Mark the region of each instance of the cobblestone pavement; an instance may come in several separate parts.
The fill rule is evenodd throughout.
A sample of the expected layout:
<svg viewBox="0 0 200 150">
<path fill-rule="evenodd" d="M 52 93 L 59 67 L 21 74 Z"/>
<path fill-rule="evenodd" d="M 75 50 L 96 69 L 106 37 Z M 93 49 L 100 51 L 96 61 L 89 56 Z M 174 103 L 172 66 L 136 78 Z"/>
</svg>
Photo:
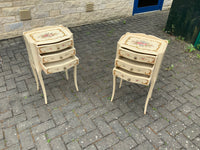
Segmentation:
<svg viewBox="0 0 200 150">
<path fill-rule="evenodd" d="M 0 69 L 0 150 L 50 150 L 78 150 L 82 149 L 87 150 L 95 150 L 110 149 L 117 150 L 134 149 L 138 150 L 167 149 L 184 149 L 193 150 L 200 149 L 200 60 L 196 55 L 197 51 L 193 53 L 185 52 L 184 48 L 186 43 L 166 34 L 163 31 L 168 15 L 168 11 L 158 11 L 156 12 L 137 15 L 124 19 L 105 22 L 78 27 L 70 28 L 74 35 L 77 54 L 80 59 L 80 63 L 78 67 L 78 83 L 80 91 L 76 93 L 73 78 L 73 71 L 70 69 L 70 80 L 66 81 L 64 72 L 48 75 L 43 74 L 48 97 L 48 105 L 45 105 L 41 90 L 37 91 L 35 82 L 30 67 L 25 46 L 22 37 L 5 40 L 0 41 L 0 54 L 2 61 Z M 120 91 L 117 87 L 114 102 L 109 101 L 112 91 L 112 72 L 116 51 L 117 42 L 122 35 L 127 32 L 140 32 L 157 36 L 161 38 L 170 40 L 153 94 L 152 99 L 148 105 L 147 115 L 143 115 L 143 110 L 148 88 L 144 86 L 124 82 Z M 119 85 L 119 78 L 117 81 Z"/>
</svg>

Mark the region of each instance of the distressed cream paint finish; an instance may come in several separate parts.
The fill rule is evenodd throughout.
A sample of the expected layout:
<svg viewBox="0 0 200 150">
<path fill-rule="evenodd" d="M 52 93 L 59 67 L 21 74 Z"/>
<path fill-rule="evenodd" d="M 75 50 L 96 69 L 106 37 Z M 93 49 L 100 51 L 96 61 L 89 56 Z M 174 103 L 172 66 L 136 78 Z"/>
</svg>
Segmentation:
<svg viewBox="0 0 200 150">
<path fill-rule="evenodd" d="M 45 102 L 46 105 L 47 103 L 47 97 L 44 83 L 43 78 L 41 72 L 42 70 L 47 74 L 65 71 L 67 80 L 68 80 L 68 70 L 72 67 L 74 67 L 74 80 L 76 89 L 78 92 L 77 77 L 77 66 L 79 63 L 79 59 L 75 56 L 76 52 L 75 48 L 74 47 L 73 36 L 69 29 L 60 25 L 61 26 L 48 26 L 40 28 L 37 28 L 30 31 L 26 32 L 23 33 L 27 50 L 28 52 L 29 60 L 36 82 L 37 86 L 37 90 L 39 90 L 39 86 L 38 77 L 43 91 Z"/>
<path fill-rule="evenodd" d="M 120 85 L 120 89 L 122 84 L 122 80 L 125 80 L 134 83 L 141 84 L 146 86 L 150 85 L 150 88 L 147 97 L 144 110 L 144 114 L 146 114 L 147 107 L 149 100 L 151 97 L 152 93 L 158 74 L 162 61 L 168 42 L 167 40 L 163 40 L 154 36 L 140 33 L 126 33 L 126 34 L 122 36 L 118 42 L 117 51 L 115 62 L 115 66 L 113 70 L 113 91 L 111 101 L 113 100 L 115 92 L 116 82 L 116 77 L 117 77 L 121 78 Z"/>
</svg>

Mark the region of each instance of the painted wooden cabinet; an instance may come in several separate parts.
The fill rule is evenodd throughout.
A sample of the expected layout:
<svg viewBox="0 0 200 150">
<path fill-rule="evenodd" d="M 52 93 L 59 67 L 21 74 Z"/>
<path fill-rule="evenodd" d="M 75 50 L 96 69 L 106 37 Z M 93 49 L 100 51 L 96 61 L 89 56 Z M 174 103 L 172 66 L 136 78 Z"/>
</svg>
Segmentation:
<svg viewBox="0 0 200 150">
<path fill-rule="evenodd" d="M 129 82 L 140 84 L 147 86 L 150 85 L 150 88 L 147 97 L 145 105 L 144 114 L 146 114 L 146 113 L 148 102 L 152 94 L 153 89 L 158 75 L 159 70 L 168 42 L 167 40 L 163 40 L 154 36 L 140 33 L 126 33 L 126 34 L 122 36 L 118 42 L 116 57 L 115 62 L 115 66 L 113 70 L 113 91 L 111 101 L 113 100 L 115 92 L 116 81 L 116 77 L 122 78 L 121 79 L 120 84 L 120 88 L 122 84 L 122 80 L 125 80 Z"/>
<path fill-rule="evenodd" d="M 45 102 L 46 105 L 47 103 L 47 97 L 45 87 L 42 76 L 41 72 L 42 70 L 47 74 L 59 72 L 64 71 L 66 72 L 66 77 L 68 80 L 68 74 L 67 70 L 74 66 L 74 80 L 76 89 L 78 92 L 77 77 L 77 65 L 79 64 L 79 60 L 75 55 L 76 53 L 76 49 L 74 48 L 73 35 L 68 28 L 65 27 L 61 25 L 59 26 L 48 26 L 40 28 L 37 28 L 30 31 L 24 32 L 23 34 L 26 46 L 28 52 L 29 60 L 37 85 L 37 90 L 39 90 L 39 86 L 38 77 L 43 91 Z"/>
</svg>

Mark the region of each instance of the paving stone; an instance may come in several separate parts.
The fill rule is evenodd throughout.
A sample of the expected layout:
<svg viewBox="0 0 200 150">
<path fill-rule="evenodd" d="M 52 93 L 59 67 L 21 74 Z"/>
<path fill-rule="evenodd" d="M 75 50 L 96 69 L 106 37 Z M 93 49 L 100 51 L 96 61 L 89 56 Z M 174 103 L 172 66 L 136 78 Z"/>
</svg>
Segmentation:
<svg viewBox="0 0 200 150">
<path fill-rule="evenodd" d="M 164 143 L 159 136 L 154 133 L 150 128 L 147 127 L 143 129 L 143 133 L 148 140 L 156 147 L 158 147 L 162 145 L 163 143 L 164 145 Z"/>
<path fill-rule="evenodd" d="M 182 133 L 178 135 L 177 134 L 176 139 L 184 148 L 192 150 L 196 150 L 200 149 L 198 148 L 190 141 L 182 134 Z"/>
<path fill-rule="evenodd" d="M 185 125 L 189 126 L 194 122 L 190 119 L 188 119 L 190 118 L 178 110 L 176 108 L 176 110 L 172 112 L 176 118 L 184 123 Z"/>
<path fill-rule="evenodd" d="M 139 116 L 135 113 L 133 112 L 129 112 L 119 118 L 119 120 L 123 126 L 125 126 L 130 123 L 137 119 L 138 117 Z"/>
<path fill-rule="evenodd" d="M 65 143 L 66 144 L 74 140 L 79 140 L 79 138 L 85 134 L 86 134 L 86 133 L 85 129 L 81 126 L 81 127 L 76 128 L 71 131 L 68 132 L 63 135 L 62 136 L 63 139 Z"/>
<path fill-rule="evenodd" d="M 195 110 L 195 114 L 199 117 L 200 117 L 200 108 L 198 108 Z"/>
<path fill-rule="evenodd" d="M 177 121 L 169 125 L 166 129 L 166 130 L 170 135 L 174 136 L 181 132 L 182 131 L 186 128 L 185 124 L 179 121 Z"/>
<path fill-rule="evenodd" d="M 26 120 L 26 118 L 25 114 L 21 114 L 16 116 L 15 116 L 6 120 L 2 123 L 2 127 L 9 127 L 17 124 L 21 122 Z"/>
<path fill-rule="evenodd" d="M 86 148 L 83 150 L 97 150 L 97 148 L 93 145 L 91 145 Z"/>
<path fill-rule="evenodd" d="M 6 143 L 7 146 L 10 146 L 18 143 L 17 132 L 15 127 L 10 127 L 12 128 L 6 128 L 4 131 Z"/>
<path fill-rule="evenodd" d="M 20 146 L 17 144 L 11 146 L 6 150 L 20 150 Z"/>
<path fill-rule="evenodd" d="M 93 119 L 98 117 L 102 115 L 107 113 L 109 111 L 104 107 L 100 107 L 96 109 L 89 112 L 88 114 L 88 118 Z"/>
<path fill-rule="evenodd" d="M 64 95 L 59 88 L 55 87 L 52 89 L 51 88 L 51 92 L 56 99 L 63 99 L 64 97 Z"/>
<path fill-rule="evenodd" d="M 0 140 L 4 139 L 3 138 L 3 132 L 1 128 L 0 130 Z"/>
<path fill-rule="evenodd" d="M 143 143 L 144 144 L 139 145 L 134 149 L 136 150 L 154 150 L 154 148 L 152 144 L 147 141 Z"/>
<path fill-rule="evenodd" d="M 187 94 L 182 95 L 193 104 L 194 104 L 194 105 L 199 107 L 200 105 L 200 103 L 199 98 L 196 98 L 187 93 Z"/>
<path fill-rule="evenodd" d="M 22 92 L 27 91 L 27 89 L 26 85 L 24 81 L 19 81 L 21 82 L 16 82 L 16 87 L 17 85 L 18 92 Z"/>
<path fill-rule="evenodd" d="M 36 110 L 33 104 L 26 104 L 28 105 L 24 105 L 23 107 L 25 111 L 27 118 L 30 119 L 36 116 L 37 114 Z"/>
<path fill-rule="evenodd" d="M 172 111 L 178 107 L 182 105 L 181 104 L 179 101 L 175 100 L 172 101 L 166 105 L 166 108 L 170 111 Z"/>
<path fill-rule="evenodd" d="M 83 116 L 81 116 L 80 119 L 83 125 L 87 132 L 89 132 L 95 129 L 96 129 L 96 127 L 92 120 L 87 117 L 89 116 L 85 115 Z"/>
<path fill-rule="evenodd" d="M 35 117 L 29 120 L 24 121 L 17 124 L 17 128 L 19 132 L 23 131 L 24 130 L 32 127 L 39 124 L 40 122 L 39 118 L 37 117 Z"/>
<path fill-rule="evenodd" d="M 81 107 L 77 109 L 76 110 L 77 115 L 79 115 L 79 116 L 88 112 L 96 108 L 92 105 L 94 104 L 89 103 L 89 104 L 84 105 Z"/>
<path fill-rule="evenodd" d="M 48 137 L 51 139 L 58 136 L 63 134 L 69 130 L 71 129 L 69 123 L 67 122 L 63 124 L 55 127 L 56 128 L 49 129 L 47 132 Z"/>
<path fill-rule="evenodd" d="M 6 84 L 7 90 L 9 90 L 17 87 L 16 86 L 14 79 L 8 79 L 10 80 L 6 80 Z"/>
<path fill-rule="evenodd" d="M 135 141 L 130 137 L 126 138 L 124 141 L 120 141 L 119 143 L 114 146 L 113 145 L 113 149 L 117 149 L 115 150 L 119 149 L 118 150 L 122 149 L 120 150 L 124 149 L 122 150 L 128 150 L 132 149 L 137 145 Z"/>
<path fill-rule="evenodd" d="M 81 106 L 81 103 L 77 101 L 74 102 L 69 104 L 68 105 L 63 107 L 62 110 L 63 113 L 67 113 L 71 111 L 76 108 Z"/>
<path fill-rule="evenodd" d="M 39 134 L 48 130 L 54 127 L 55 127 L 55 125 L 53 121 L 52 120 L 48 120 L 50 121 L 47 121 L 43 123 L 39 124 L 39 125 L 32 128 L 32 134 L 35 135 Z"/>
<path fill-rule="evenodd" d="M 194 139 L 193 142 L 197 147 L 200 147 L 200 137 L 198 137 Z"/>
<path fill-rule="evenodd" d="M 185 104 L 178 109 L 185 114 L 187 114 L 196 108 L 197 107 L 193 104 L 191 103 L 187 103 Z"/>
<path fill-rule="evenodd" d="M 200 135 L 200 127 L 195 124 L 191 125 L 190 127 L 183 131 L 183 133 L 188 139 L 192 140 L 198 136 Z"/>
<path fill-rule="evenodd" d="M 24 132 L 20 133 L 19 137 L 20 135 L 20 140 L 22 147 L 22 149 L 30 149 L 34 147 L 34 144 L 32 136 L 30 130 L 25 130 Z"/>
<path fill-rule="evenodd" d="M 50 113 L 49 112 L 46 106 L 42 106 L 42 107 L 37 108 L 37 110 L 39 117 L 42 123 L 43 122 L 44 122 L 50 119 L 51 119 Z"/>
<path fill-rule="evenodd" d="M 111 133 L 112 131 L 110 127 L 106 122 L 104 118 L 100 117 L 99 117 L 94 120 L 94 121 L 96 125 L 102 134 L 105 136 Z"/>
<path fill-rule="evenodd" d="M 12 117 L 12 112 L 10 111 L 6 111 L 5 113 L 1 113 L 0 116 L 0 120 L 4 120 L 8 118 Z"/>
<path fill-rule="evenodd" d="M 3 113 L 9 110 L 10 108 L 9 99 L 7 98 L 0 98 L 0 113 Z"/>
<path fill-rule="evenodd" d="M 188 114 L 188 118 L 192 120 L 194 122 L 199 126 L 200 126 L 200 117 L 197 116 L 195 112 L 190 112 L 192 113 Z"/>
<path fill-rule="evenodd" d="M 177 120 L 175 117 L 176 116 L 172 116 L 174 115 L 165 108 L 161 107 L 159 107 L 158 110 L 161 115 L 163 119 L 167 120 L 169 122 L 173 122 Z"/>
<path fill-rule="evenodd" d="M 4 149 L 5 147 L 5 142 L 4 141 L 6 140 L 0 140 L 0 149 Z"/>
<path fill-rule="evenodd" d="M 190 144 L 200 148 L 198 131 L 193 134 L 191 129 L 200 127 L 200 119 L 199 82 L 198 69 L 200 64 L 196 57 L 195 53 L 187 54 L 183 50 L 187 43 L 175 39 L 175 37 L 167 34 L 161 30 L 165 25 L 169 11 L 155 11 L 155 12 L 138 15 L 126 18 L 127 24 L 123 24 L 123 19 L 71 28 L 70 29 L 74 34 L 75 46 L 77 49 L 77 54 L 81 62 L 78 68 L 78 80 L 81 92 L 76 92 L 74 86 L 73 75 L 73 71 L 69 71 L 70 80 L 66 81 L 64 72 L 60 73 L 44 75 L 44 79 L 48 97 L 48 105 L 45 105 L 43 96 L 41 96 L 42 90 L 36 91 L 36 83 L 31 70 L 23 37 L 1 40 L 0 45 L 1 56 L 4 65 L 0 67 L 0 149 L 25 149 L 20 137 L 28 131 L 34 133 L 37 128 L 39 132 L 33 135 L 35 141 L 33 147 L 29 150 L 43 149 L 53 149 L 63 141 L 65 142 L 64 148 L 59 149 L 67 149 L 67 145 L 75 142 L 83 149 L 97 149 L 96 144 L 101 141 L 106 141 L 107 137 L 113 135 L 118 138 L 118 130 L 127 135 L 120 138 L 124 139 L 110 146 L 102 145 L 109 148 L 106 150 L 128 148 L 129 143 L 138 143 L 131 149 L 191 149 L 185 141 L 188 140 Z M 130 31 L 141 32 L 157 36 L 161 38 L 171 40 L 165 55 L 154 91 L 145 116 L 143 113 L 145 100 L 149 88 L 126 82 L 123 83 L 123 88 L 116 90 L 115 100 L 111 103 L 109 99 L 112 93 L 112 75 L 113 63 L 116 53 L 116 44 L 120 37 L 126 32 Z M 16 127 L 19 139 L 17 143 L 6 147 L 4 146 L 5 130 Z M 175 64 L 175 70 L 166 71 L 165 68 L 170 66 L 172 63 Z M 83 116 L 82 121 L 89 120 L 89 127 L 79 119 Z M 110 125 L 114 122 L 118 122 L 119 125 L 114 128 Z M 144 132 L 150 126 L 151 136 Z M 111 30 L 115 30 L 109 37 L 107 34 Z M 180 134 L 182 138 L 177 139 Z M 158 141 L 162 141 L 162 146 Z M 100 39 L 101 43 L 96 42 Z M 146 24 L 150 22 L 151 26 Z M 90 31 L 90 35 L 86 34 Z"/>
<path fill-rule="evenodd" d="M 129 136 L 133 137 L 134 140 L 139 144 L 143 143 L 146 139 L 144 135 L 139 131 L 142 131 L 135 127 L 135 126 L 132 122 L 131 124 L 129 124 L 126 128 L 127 133 L 128 131 Z"/>
<path fill-rule="evenodd" d="M 12 102 L 11 103 L 12 108 L 13 112 L 14 115 L 18 115 L 22 113 L 23 113 L 23 108 L 19 98 L 16 98 L 16 100 Z"/>
<path fill-rule="evenodd" d="M 67 148 L 70 150 L 81 150 L 81 148 L 77 141 L 74 141 L 72 142 L 68 144 L 67 143 Z"/>
<path fill-rule="evenodd" d="M 62 123 L 66 122 L 65 118 L 61 111 L 59 109 L 55 109 L 51 111 L 51 113 L 56 124 L 57 125 L 64 124 Z"/>
<path fill-rule="evenodd" d="M 140 129 L 146 126 L 152 122 L 153 122 L 153 118 L 152 120 L 149 116 L 145 115 L 146 116 L 141 117 L 134 121 L 134 123 L 137 127 L 138 128 Z"/>
<path fill-rule="evenodd" d="M 162 137 L 163 142 L 164 140 L 165 149 L 181 149 L 182 146 L 172 137 L 164 130 L 163 130 L 159 133 L 158 134 L 158 135 L 161 139 Z"/>
<path fill-rule="evenodd" d="M 120 111 L 122 110 L 116 109 L 112 111 L 110 111 L 110 112 L 105 114 L 104 117 L 107 122 L 109 122 L 113 120 L 117 119 L 124 114 Z"/>
<path fill-rule="evenodd" d="M 102 136 L 98 130 L 95 130 L 93 131 L 89 133 L 88 133 L 81 138 L 80 138 L 79 142 L 82 148 L 84 148 L 93 143 L 97 141 L 101 138 L 102 138 Z"/>
<path fill-rule="evenodd" d="M 65 150 L 66 148 L 64 144 L 64 143 L 60 137 L 59 137 L 55 139 L 54 139 L 50 142 L 51 144 L 52 149 L 55 150 Z"/>
<path fill-rule="evenodd" d="M 112 146 L 118 142 L 119 142 L 119 141 L 118 137 L 114 134 L 110 134 L 112 135 L 109 135 L 105 137 L 101 140 L 94 144 L 96 145 L 98 150 L 104 150 Z"/>
<path fill-rule="evenodd" d="M 113 121 L 109 124 L 110 126 L 116 134 L 121 140 L 125 139 L 128 135 L 128 134 L 121 124 L 120 124 L 118 120 L 114 120 L 116 121 Z"/>
<path fill-rule="evenodd" d="M 40 134 L 35 137 L 36 146 L 38 150 L 40 149 L 43 150 L 51 150 L 49 143 L 47 142 L 48 138 L 47 140 L 46 137 L 44 133 Z"/>
<path fill-rule="evenodd" d="M 169 122 L 161 118 L 162 119 L 159 119 L 151 124 L 148 126 L 157 133 L 168 126 L 169 124 Z"/>
</svg>

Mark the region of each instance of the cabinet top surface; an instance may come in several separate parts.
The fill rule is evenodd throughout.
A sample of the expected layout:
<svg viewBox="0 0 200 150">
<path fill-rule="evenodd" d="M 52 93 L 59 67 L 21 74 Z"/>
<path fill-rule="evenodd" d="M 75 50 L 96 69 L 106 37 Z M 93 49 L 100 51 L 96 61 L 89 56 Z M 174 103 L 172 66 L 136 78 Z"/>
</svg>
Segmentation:
<svg viewBox="0 0 200 150">
<path fill-rule="evenodd" d="M 71 38 L 72 36 L 72 34 L 69 29 L 61 25 L 59 26 L 49 26 L 38 28 L 25 32 L 24 31 L 24 36 L 26 36 L 28 41 L 32 43 L 34 43 L 38 45 L 41 44 L 45 44 L 57 42 L 67 39 Z"/>
<path fill-rule="evenodd" d="M 164 53 L 165 50 L 168 42 L 167 40 L 164 40 L 151 35 L 148 35 L 140 33 L 126 33 L 126 34 L 122 36 L 118 43 L 119 45 L 120 46 L 131 50 L 136 51 L 143 53 L 153 54 L 156 55 L 160 53 Z"/>
</svg>

